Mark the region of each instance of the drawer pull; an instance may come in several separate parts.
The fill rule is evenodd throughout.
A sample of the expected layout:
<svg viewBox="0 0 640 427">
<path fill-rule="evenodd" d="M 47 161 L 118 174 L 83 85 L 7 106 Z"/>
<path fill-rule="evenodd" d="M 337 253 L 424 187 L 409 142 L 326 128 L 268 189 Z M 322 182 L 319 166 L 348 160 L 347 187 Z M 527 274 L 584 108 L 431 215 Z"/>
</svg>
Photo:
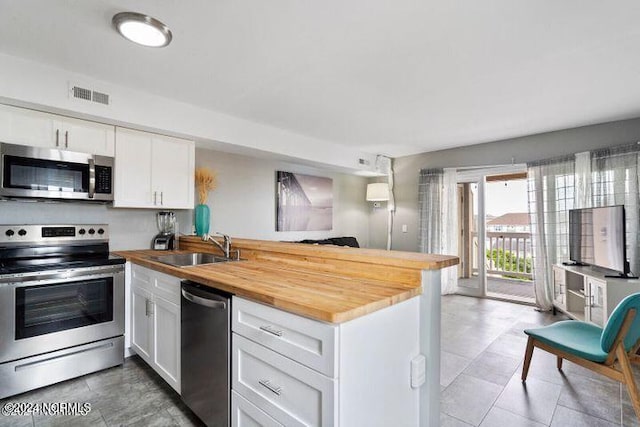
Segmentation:
<svg viewBox="0 0 640 427">
<path fill-rule="evenodd" d="M 283 331 L 274 329 L 272 326 L 266 325 L 268 326 L 261 326 L 258 328 L 266 332 L 279 337 L 282 337 L 283 333 Z"/>
<path fill-rule="evenodd" d="M 271 385 L 271 384 L 270 380 L 259 380 L 259 384 L 263 386 L 275 394 L 279 396 L 280 396 L 282 392 L 282 388 L 277 386 Z"/>
</svg>

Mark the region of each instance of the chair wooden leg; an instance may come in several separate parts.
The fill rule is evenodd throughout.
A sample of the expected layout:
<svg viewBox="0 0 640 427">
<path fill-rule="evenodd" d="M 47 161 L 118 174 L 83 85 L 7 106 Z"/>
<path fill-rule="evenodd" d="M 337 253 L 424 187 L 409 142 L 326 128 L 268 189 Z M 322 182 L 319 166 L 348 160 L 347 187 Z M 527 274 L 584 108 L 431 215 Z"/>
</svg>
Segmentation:
<svg viewBox="0 0 640 427">
<path fill-rule="evenodd" d="M 557 356 L 557 368 L 558 370 L 562 370 L 563 360 L 564 359 L 560 356 Z"/>
<path fill-rule="evenodd" d="M 521 375 L 522 382 L 525 382 L 527 377 L 531 361 L 534 348 L 533 338 L 529 336 L 527 343 L 524 362 L 523 366 L 522 377 Z"/>
<path fill-rule="evenodd" d="M 631 366 L 626 352 L 622 343 L 617 346 L 616 355 L 620 364 L 624 378 L 631 400 L 637 418 L 640 419 L 640 394 L 634 378 Z"/>
</svg>

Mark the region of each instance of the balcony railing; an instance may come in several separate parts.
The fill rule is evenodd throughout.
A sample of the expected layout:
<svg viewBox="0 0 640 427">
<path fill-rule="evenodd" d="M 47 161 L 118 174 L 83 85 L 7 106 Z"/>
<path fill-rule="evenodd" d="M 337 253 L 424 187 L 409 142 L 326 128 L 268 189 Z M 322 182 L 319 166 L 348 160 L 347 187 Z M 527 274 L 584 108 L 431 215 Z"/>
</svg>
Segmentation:
<svg viewBox="0 0 640 427">
<path fill-rule="evenodd" d="M 496 275 L 508 278 L 532 280 L 532 261 L 531 234 L 523 232 L 487 232 L 485 244 L 486 252 L 484 257 L 487 274 Z M 477 262 L 478 258 L 478 244 L 477 233 L 473 233 L 473 272 L 477 274 L 478 270 Z"/>
</svg>

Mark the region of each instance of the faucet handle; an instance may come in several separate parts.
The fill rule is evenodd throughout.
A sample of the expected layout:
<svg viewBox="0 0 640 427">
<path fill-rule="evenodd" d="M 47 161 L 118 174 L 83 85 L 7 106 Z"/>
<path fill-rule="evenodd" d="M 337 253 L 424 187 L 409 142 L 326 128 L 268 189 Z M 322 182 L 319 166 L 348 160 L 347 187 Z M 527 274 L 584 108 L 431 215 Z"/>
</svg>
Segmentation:
<svg viewBox="0 0 640 427">
<path fill-rule="evenodd" d="M 220 236 L 223 237 L 225 244 L 230 244 L 231 240 L 230 236 L 226 234 L 216 231 L 215 234 Z"/>
</svg>

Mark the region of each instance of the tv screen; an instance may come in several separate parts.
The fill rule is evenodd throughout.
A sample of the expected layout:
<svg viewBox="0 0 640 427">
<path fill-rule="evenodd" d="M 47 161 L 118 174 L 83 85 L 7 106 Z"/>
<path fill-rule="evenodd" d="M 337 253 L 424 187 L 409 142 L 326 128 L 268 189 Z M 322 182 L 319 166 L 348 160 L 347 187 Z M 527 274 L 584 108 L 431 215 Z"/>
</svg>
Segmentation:
<svg viewBox="0 0 640 427">
<path fill-rule="evenodd" d="M 623 205 L 616 206 L 569 210 L 569 219 L 570 259 L 579 264 L 587 264 L 626 273 L 625 211 Z"/>
</svg>

